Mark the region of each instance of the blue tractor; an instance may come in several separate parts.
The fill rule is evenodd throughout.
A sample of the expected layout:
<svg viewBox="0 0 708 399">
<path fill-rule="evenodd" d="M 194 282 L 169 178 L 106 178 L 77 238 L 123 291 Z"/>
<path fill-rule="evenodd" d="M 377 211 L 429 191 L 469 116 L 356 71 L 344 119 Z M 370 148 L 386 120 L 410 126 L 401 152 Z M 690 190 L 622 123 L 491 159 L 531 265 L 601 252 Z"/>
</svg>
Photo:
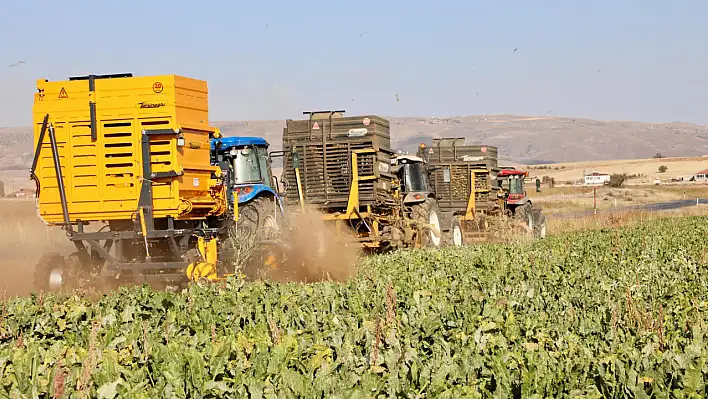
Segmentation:
<svg viewBox="0 0 708 399">
<path fill-rule="evenodd" d="M 255 234 L 260 237 L 269 231 L 278 230 L 278 226 L 284 215 L 282 203 L 278 194 L 278 188 L 277 179 L 272 175 L 271 162 L 268 152 L 269 145 L 264 138 L 256 137 L 224 137 L 211 140 L 211 164 L 220 166 L 226 183 L 229 208 L 229 214 L 233 215 L 235 198 L 238 198 L 238 229 L 249 234 Z"/>
</svg>

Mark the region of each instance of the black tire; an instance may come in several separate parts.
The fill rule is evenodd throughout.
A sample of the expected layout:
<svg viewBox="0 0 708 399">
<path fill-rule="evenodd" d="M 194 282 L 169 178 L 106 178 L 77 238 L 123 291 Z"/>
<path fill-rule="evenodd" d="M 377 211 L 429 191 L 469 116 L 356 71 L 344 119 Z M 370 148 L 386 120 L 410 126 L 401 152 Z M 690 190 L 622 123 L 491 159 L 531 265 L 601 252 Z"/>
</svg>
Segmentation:
<svg viewBox="0 0 708 399">
<path fill-rule="evenodd" d="M 464 234 L 464 230 L 460 221 L 458 217 L 454 217 L 451 225 L 450 234 L 451 238 L 450 239 L 451 245 L 455 247 L 461 247 L 467 244 L 465 238 Z"/>
<path fill-rule="evenodd" d="M 222 238 L 219 253 L 220 262 L 218 266 L 219 274 L 230 274 L 234 272 L 234 267 L 239 266 L 241 272 L 252 278 L 259 272 L 262 267 L 259 256 L 260 249 L 256 246 L 256 242 L 267 239 L 273 239 L 280 228 L 281 217 L 277 214 L 275 208 L 276 204 L 274 198 L 259 197 L 245 204 L 239 206 L 239 218 L 236 224 L 229 222 L 225 232 L 226 236 Z M 242 249 L 253 253 L 239 253 Z"/>
<path fill-rule="evenodd" d="M 64 258 L 60 254 L 54 253 L 42 255 L 35 266 L 34 277 L 34 286 L 37 291 L 43 292 L 58 291 L 61 285 L 61 280 L 64 273 Z M 52 283 L 56 277 L 56 273 L 59 273 L 59 287 Z"/>
<path fill-rule="evenodd" d="M 34 276 L 34 285 L 37 290 L 47 292 L 56 292 L 69 291 L 80 288 L 87 288 L 99 283 L 103 282 L 96 267 L 82 262 L 82 258 L 78 252 L 75 252 L 65 257 L 56 253 L 52 253 L 42 256 L 37 263 Z"/>
<path fill-rule="evenodd" d="M 422 247 L 440 247 L 442 243 L 442 226 L 440 222 L 440 211 L 436 201 L 432 198 L 428 198 L 423 202 L 412 206 L 412 216 L 415 221 L 425 226 L 424 228 L 419 230 L 421 235 L 420 240 Z M 432 230 L 429 225 L 435 226 L 437 230 L 437 234 Z"/>
<path fill-rule="evenodd" d="M 529 203 L 516 207 L 514 211 L 514 218 L 519 221 L 528 224 L 528 221 L 531 216 L 531 207 Z"/>
<path fill-rule="evenodd" d="M 239 231 L 248 234 L 253 234 L 260 238 L 265 238 L 273 233 L 273 229 L 278 229 L 277 223 L 280 218 L 276 214 L 277 212 L 275 208 L 276 204 L 273 199 L 265 197 L 259 197 L 244 205 L 239 205 L 239 214 L 238 227 Z"/>
<path fill-rule="evenodd" d="M 534 234 L 536 238 L 543 239 L 546 237 L 547 231 L 547 223 L 545 215 L 539 211 L 538 211 L 536 220 L 534 224 Z"/>
</svg>

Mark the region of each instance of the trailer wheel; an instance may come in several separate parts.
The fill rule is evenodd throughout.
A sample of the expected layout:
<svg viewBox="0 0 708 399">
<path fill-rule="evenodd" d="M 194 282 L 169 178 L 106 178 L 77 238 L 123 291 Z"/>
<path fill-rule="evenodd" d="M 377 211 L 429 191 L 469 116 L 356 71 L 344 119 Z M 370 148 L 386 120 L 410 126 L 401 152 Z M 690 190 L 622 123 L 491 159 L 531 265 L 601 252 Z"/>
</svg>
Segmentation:
<svg viewBox="0 0 708 399">
<path fill-rule="evenodd" d="M 42 256 L 38 261 L 35 268 L 34 277 L 34 285 L 36 290 L 41 291 L 57 291 L 61 288 L 63 280 L 64 259 L 61 255 L 54 253 L 50 253 Z"/>
<path fill-rule="evenodd" d="M 464 239 L 464 232 L 461 224 L 458 218 L 456 216 L 453 220 L 451 228 L 452 244 L 456 247 L 461 247 L 465 244 Z"/>
<path fill-rule="evenodd" d="M 427 200 L 412 207 L 414 220 L 424 225 L 423 232 L 421 236 L 421 245 L 424 247 L 440 247 L 442 240 L 442 230 L 440 220 L 440 213 L 439 208 L 436 202 L 433 198 L 428 198 Z"/>
<path fill-rule="evenodd" d="M 79 288 L 79 283 L 80 273 L 89 272 L 82 265 L 78 254 L 74 253 L 65 258 L 59 254 L 55 253 L 51 253 L 42 256 L 37 262 L 34 275 L 34 283 L 35 287 L 38 291 L 51 292 L 55 292 Z"/>
</svg>

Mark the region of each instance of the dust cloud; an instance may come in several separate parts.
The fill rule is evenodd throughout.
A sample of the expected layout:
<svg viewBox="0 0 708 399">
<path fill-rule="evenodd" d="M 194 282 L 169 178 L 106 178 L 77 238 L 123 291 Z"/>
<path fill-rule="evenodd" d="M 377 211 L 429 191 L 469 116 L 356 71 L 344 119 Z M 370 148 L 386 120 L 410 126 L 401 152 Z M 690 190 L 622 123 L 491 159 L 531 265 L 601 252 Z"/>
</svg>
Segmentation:
<svg viewBox="0 0 708 399">
<path fill-rule="evenodd" d="M 0 199 L 0 298 L 4 295 L 10 297 L 27 295 L 34 291 L 34 284 L 33 279 L 35 264 L 43 254 L 54 252 L 64 255 L 69 253 L 72 247 L 64 231 L 57 227 L 47 227 L 38 216 L 35 201 L 26 199 Z"/>
<path fill-rule="evenodd" d="M 336 234 L 333 222 L 325 222 L 317 210 L 298 211 L 290 212 L 279 235 L 277 245 L 268 246 L 267 250 L 276 252 L 280 262 L 275 268 L 261 267 L 261 277 L 275 281 L 288 282 L 345 281 L 355 275 L 361 251 L 359 246 L 343 237 Z M 34 269 L 39 258 L 46 254 L 55 253 L 66 256 L 75 251 L 65 232 L 59 227 L 47 227 L 38 216 L 35 201 L 26 199 L 0 199 L 0 297 L 26 296 L 36 291 L 34 284 Z M 103 292 L 107 292 L 108 287 L 92 287 Z"/>
<path fill-rule="evenodd" d="M 279 244 L 268 248 L 278 254 L 281 262 L 274 268 L 266 268 L 264 277 L 277 281 L 289 282 L 344 281 L 356 275 L 356 271 L 359 259 L 362 254 L 360 247 L 349 237 L 337 233 L 334 222 L 323 220 L 323 214 L 316 210 L 307 208 L 303 211 L 299 209 L 289 213 L 279 235 Z"/>
</svg>

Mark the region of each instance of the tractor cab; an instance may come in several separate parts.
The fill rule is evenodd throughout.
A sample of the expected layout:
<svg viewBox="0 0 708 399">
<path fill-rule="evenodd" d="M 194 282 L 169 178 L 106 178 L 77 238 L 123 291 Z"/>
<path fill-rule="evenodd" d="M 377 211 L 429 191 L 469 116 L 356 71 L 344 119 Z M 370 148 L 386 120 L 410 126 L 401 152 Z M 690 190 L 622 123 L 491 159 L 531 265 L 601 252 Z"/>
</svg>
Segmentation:
<svg viewBox="0 0 708 399">
<path fill-rule="evenodd" d="M 238 204 L 248 202 L 260 194 L 264 193 L 276 196 L 277 188 L 272 175 L 271 164 L 267 151 L 269 146 L 265 139 L 258 137 L 227 137 L 211 140 L 211 157 L 212 164 L 220 166 L 227 185 L 227 192 L 229 204 L 233 203 L 234 195 L 238 195 Z"/>
<path fill-rule="evenodd" d="M 502 168 L 500 172 L 497 175 L 497 180 L 502 191 L 505 207 L 513 212 L 515 208 L 525 205 L 530 202 L 525 190 L 524 183 L 525 178 L 528 176 L 528 172 L 518 170 L 511 168 Z"/>
<path fill-rule="evenodd" d="M 429 181 L 429 169 L 425 160 L 417 156 L 400 153 L 395 155 L 391 159 L 392 171 L 398 178 L 401 184 L 401 190 L 404 195 L 404 203 L 418 202 L 427 199 L 432 191 Z"/>
</svg>

